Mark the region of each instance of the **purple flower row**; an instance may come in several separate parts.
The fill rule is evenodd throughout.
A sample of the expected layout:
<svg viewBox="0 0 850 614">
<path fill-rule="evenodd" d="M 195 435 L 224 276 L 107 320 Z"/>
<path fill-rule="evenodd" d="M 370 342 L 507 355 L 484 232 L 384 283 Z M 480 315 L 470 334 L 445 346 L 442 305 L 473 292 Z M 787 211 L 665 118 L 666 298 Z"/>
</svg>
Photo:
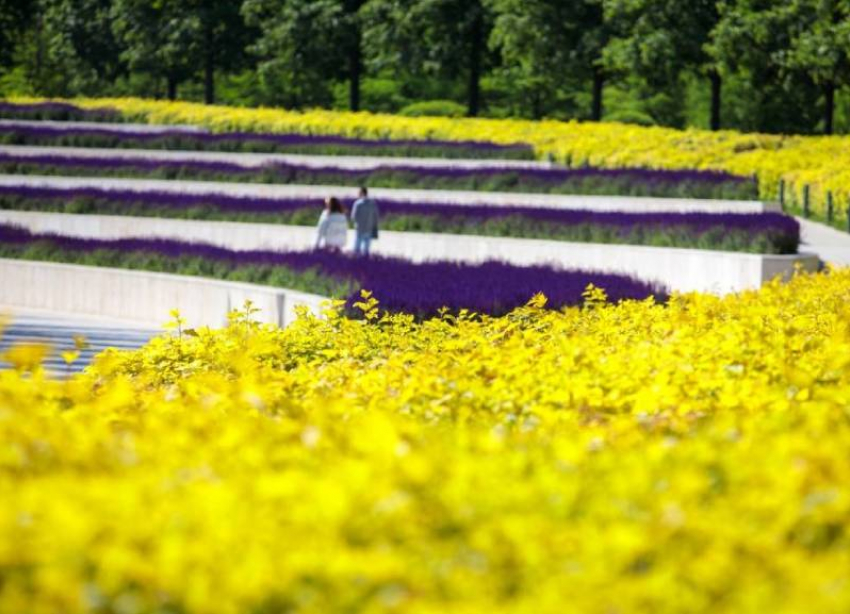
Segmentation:
<svg viewBox="0 0 850 614">
<path fill-rule="evenodd" d="M 368 139 L 317 134 L 236 132 L 214 133 L 205 130 L 173 128 L 168 130 L 153 132 L 145 131 L 117 130 L 106 128 L 75 127 L 72 123 L 67 126 L 6 126 L 0 127 L 0 133 L 13 134 L 26 138 L 58 138 L 71 136 L 138 141 L 153 141 L 169 139 L 185 139 L 208 145 L 215 145 L 221 143 L 265 143 L 282 147 L 313 146 L 334 146 L 360 148 L 411 147 L 423 147 L 445 149 L 476 149 L 496 152 L 521 150 L 531 152 L 531 146 L 523 143 L 511 144 L 500 144 L 484 141 L 451 141 L 430 139 L 424 140 L 402 139 Z M 0 102 L 0 114 L 4 107 Z"/>
<path fill-rule="evenodd" d="M 554 184 L 585 180 L 624 181 L 645 184 L 678 184 L 685 183 L 710 185 L 725 184 L 742 185 L 752 183 L 751 179 L 737 176 L 721 171 L 628 169 L 607 169 L 590 167 L 573 169 L 513 168 L 509 167 L 459 168 L 448 163 L 444 166 L 424 168 L 416 166 L 380 166 L 364 171 L 330 165 L 321 167 L 283 162 L 268 163 L 260 167 L 252 167 L 233 162 L 188 159 L 180 161 L 150 158 L 129 158 L 98 156 L 71 157 L 57 154 L 26 156 L 4 153 L 0 157 L 0 164 L 25 164 L 52 167 L 74 167 L 107 171 L 126 170 L 149 172 L 164 170 L 186 170 L 214 175 L 255 174 L 269 173 L 285 178 L 292 175 L 303 176 L 325 175 L 356 180 L 379 174 L 412 175 L 422 179 L 450 179 L 490 178 L 507 175 L 517 177 L 520 181 Z"/>
<path fill-rule="evenodd" d="M 687 227 L 696 234 L 720 227 L 729 230 L 739 230 L 754 233 L 768 233 L 786 238 L 789 243 L 799 243 L 800 224 L 792 217 L 779 213 L 632 213 L 506 206 L 435 204 L 383 199 L 379 202 L 383 216 L 414 216 L 425 215 L 448 219 L 464 218 L 484 222 L 512 217 L 550 224 L 568 226 L 587 225 L 615 227 L 624 231 L 637 226 L 670 227 Z M 176 211 L 205 207 L 224 213 L 269 215 L 286 214 L 309 208 L 320 211 L 323 205 L 322 199 L 293 198 L 273 198 L 149 191 L 113 190 L 94 188 L 61 188 L 18 186 L 0 186 L 0 196 L 23 197 L 34 201 L 86 199 L 117 202 L 128 206 L 141 203 L 149 206 L 172 208 Z"/>
<path fill-rule="evenodd" d="M 454 311 L 465 308 L 480 313 L 502 314 L 524 304 L 534 295 L 541 292 L 547 296 L 551 309 L 580 304 L 583 292 L 590 283 L 605 289 L 611 300 L 640 299 L 653 295 L 663 298 L 663 290 L 626 276 L 579 271 L 570 271 L 548 266 L 516 266 L 494 261 L 478 264 L 467 264 L 439 261 L 417 264 L 402 259 L 379 257 L 362 258 L 323 251 L 302 252 L 234 251 L 204 244 L 154 239 L 99 240 L 74 238 L 60 235 L 36 234 L 10 225 L 0 225 L 0 248 L 11 248 L 46 243 L 69 254 L 91 253 L 100 250 L 116 251 L 126 254 L 149 253 L 175 260 L 194 258 L 224 263 L 237 267 L 281 267 L 297 271 L 318 271 L 321 275 L 352 283 L 355 292 L 348 297 L 349 305 L 358 298 L 360 288 L 372 291 L 385 310 L 431 316 L 444 307 Z"/>
</svg>

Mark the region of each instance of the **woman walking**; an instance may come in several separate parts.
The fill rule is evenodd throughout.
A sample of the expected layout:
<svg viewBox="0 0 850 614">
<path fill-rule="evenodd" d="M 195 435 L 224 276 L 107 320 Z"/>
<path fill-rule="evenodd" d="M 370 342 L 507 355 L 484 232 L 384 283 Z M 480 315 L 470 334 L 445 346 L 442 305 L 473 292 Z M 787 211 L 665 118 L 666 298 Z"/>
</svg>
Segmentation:
<svg viewBox="0 0 850 614">
<path fill-rule="evenodd" d="M 348 220 L 344 212 L 341 202 L 336 197 L 331 197 L 325 200 L 325 207 L 319 219 L 315 244 L 316 249 L 323 248 L 335 251 L 341 251 L 345 246 L 347 241 L 348 225 Z"/>
</svg>

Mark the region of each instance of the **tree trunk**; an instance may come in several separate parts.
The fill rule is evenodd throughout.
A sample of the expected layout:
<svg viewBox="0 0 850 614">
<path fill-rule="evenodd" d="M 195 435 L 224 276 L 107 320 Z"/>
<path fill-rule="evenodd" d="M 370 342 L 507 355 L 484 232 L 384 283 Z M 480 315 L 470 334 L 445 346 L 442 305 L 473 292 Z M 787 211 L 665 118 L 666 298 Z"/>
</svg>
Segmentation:
<svg viewBox="0 0 850 614">
<path fill-rule="evenodd" d="M 204 32 L 204 96 L 205 104 L 211 105 L 215 103 L 215 48 L 212 29 L 208 24 Z"/>
<path fill-rule="evenodd" d="M 361 32 L 358 24 L 352 34 L 352 44 L 349 55 L 349 107 L 351 111 L 360 111 L 360 86 L 362 67 Z"/>
<path fill-rule="evenodd" d="M 205 104 L 211 105 L 215 103 L 215 77 L 214 73 L 215 69 L 213 53 L 211 48 L 207 50 L 205 58 L 204 77 L 204 94 Z"/>
<path fill-rule="evenodd" d="M 349 110 L 359 112 L 361 104 L 361 79 L 363 70 L 362 49 L 362 30 L 358 13 L 364 3 L 364 0 L 345 0 L 345 7 L 350 35 L 348 59 L 349 97 Z"/>
<path fill-rule="evenodd" d="M 601 69 L 594 66 L 593 75 L 592 104 L 591 119 L 596 122 L 601 121 L 603 113 L 603 93 L 605 81 L 605 77 Z"/>
<path fill-rule="evenodd" d="M 541 119 L 542 115 L 542 105 L 541 96 L 539 90 L 535 88 L 531 94 L 531 110 L 532 118 L 536 120 Z"/>
<path fill-rule="evenodd" d="M 176 78 L 170 75 L 167 78 L 167 99 L 173 101 L 177 99 L 177 87 L 178 83 Z"/>
<path fill-rule="evenodd" d="M 834 81 L 830 81 L 825 84 L 824 89 L 825 104 L 824 111 L 824 133 L 827 135 L 832 135 L 834 131 L 835 98 L 835 89 L 836 89 Z"/>
<path fill-rule="evenodd" d="M 721 112 L 722 90 L 722 77 L 716 70 L 712 69 L 709 73 L 709 77 L 711 84 L 711 97 L 710 126 L 711 130 L 716 131 L 720 130 L 721 126 Z"/>
<path fill-rule="evenodd" d="M 43 23 L 41 11 L 39 9 L 36 14 L 36 48 L 35 69 L 34 73 L 36 82 L 40 82 L 44 60 L 45 48 L 43 36 L 42 32 L 43 28 Z"/>
<path fill-rule="evenodd" d="M 474 9 L 475 13 L 473 18 L 472 29 L 470 35 L 470 62 L 468 92 L 468 116 L 475 117 L 479 114 L 480 108 L 480 88 L 481 68 L 484 40 L 483 42 L 484 27 L 483 22 L 482 7 L 479 5 Z"/>
</svg>

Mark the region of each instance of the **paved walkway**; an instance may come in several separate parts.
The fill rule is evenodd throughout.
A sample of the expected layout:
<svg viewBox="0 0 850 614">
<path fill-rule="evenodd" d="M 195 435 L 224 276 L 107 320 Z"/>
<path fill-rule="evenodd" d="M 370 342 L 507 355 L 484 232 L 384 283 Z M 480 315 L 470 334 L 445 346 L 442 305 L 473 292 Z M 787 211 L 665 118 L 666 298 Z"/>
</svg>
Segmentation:
<svg viewBox="0 0 850 614">
<path fill-rule="evenodd" d="M 801 227 L 802 244 L 800 250 L 802 252 L 816 253 L 822 261 L 841 266 L 850 266 L 850 233 L 842 232 L 826 225 L 797 217 Z"/>
<path fill-rule="evenodd" d="M 643 213 L 676 212 L 727 212 L 750 213 L 779 210 L 778 204 L 755 201 L 735 201 L 664 198 L 570 195 L 464 191 L 373 188 L 369 192 L 379 200 L 406 202 L 418 204 L 485 205 L 495 207 L 506 206 Z M 321 199 L 333 195 L 346 200 L 353 200 L 357 195 L 357 188 L 350 186 L 284 185 L 190 181 L 22 175 L 0 175 L 0 186 L 40 186 L 70 189 L 79 188 L 90 188 L 196 194 L 219 194 L 248 197 Z"/>
<path fill-rule="evenodd" d="M 148 149 L 99 148 L 77 147 L 51 147 L 12 145 L 1 145 L 0 150 L 2 154 L 26 157 L 49 155 L 57 157 L 77 159 L 82 158 L 106 158 L 111 159 L 180 162 L 194 161 L 236 164 L 247 169 L 254 169 L 273 164 L 285 164 L 317 169 L 360 171 L 393 168 L 488 170 L 493 169 L 524 170 L 541 170 L 562 168 L 547 162 L 520 160 L 476 159 L 462 159 L 403 157 L 283 154 L 200 151 L 179 151 Z"/>
<path fill-rule="evenodd" d="M 160 332 L 126 321 L 56 313 L 44 311 L 0 306 L 0 315 L 12 318 L 4 330 L 0 331 L 0 355 L 15 344 L 31 342 L 45 343 L 53 348 L 45 364 L 49 371 L 59 376 L 80 371 L 91 362 L 94 355 L 109 347 L 128 349 L 138 348 Z M 86 340 L 88 347 L 82 350 L 79 359 L 69 367 L 61 356 L 62 352 L 73 350 L 75 346 L 74 335 L 80 335 Z M 0 361 L 0 369 L 8 368 L 8 364 Z"/>
</svg>

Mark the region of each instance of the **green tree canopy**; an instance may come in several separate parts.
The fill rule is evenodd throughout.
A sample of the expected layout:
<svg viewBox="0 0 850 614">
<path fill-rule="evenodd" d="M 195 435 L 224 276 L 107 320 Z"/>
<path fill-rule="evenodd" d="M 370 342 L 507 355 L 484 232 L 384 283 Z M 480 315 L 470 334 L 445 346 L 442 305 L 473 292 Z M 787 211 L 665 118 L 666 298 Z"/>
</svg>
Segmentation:
<svg viewBox="0 0 850 614">
<path fill-rule="evenodd" d="M 616 32 L 605 48 L 605 65 L 616 73 L 639 75 L 654 89 L 675 88 L 684 71 L 694 71 L 708 77 L 712 87 L 711 113 L 710 126 L 715 130 L 720 128 L 721 77 L 713 58 L 708 52 L 707 46 L 719 21 L 719 14 L 716 0 L 605 0 L 606 17 Z"/>
<path fill-rule="evenodd" d="M 115 34 L 123 44 L 122 58 L 126 61 L 132 70 L 147 73 L 158 79 L 164 79 L 167 84 L 167 95 L 170 100 L 176 98 L 178 84 L 192 75 L 198 65 L 202 35 L 201 22 L 198 14 L 190 9 L 189 3 L 182 0 L 113 0 L 113 26 Z"/>
<path fill-rule="evenodd" d="M 363 7 L 365 49 L 370 66 L 377 72 L 390 69 L 401 75 L 430 75 L 451 80 L 466 79 L 467 110 L 471 117 L 479 114 L 481 107 L 480 81 L 484 68 L 486 41 L 492 20 L 488 7 L 479 0 L 369 0 Z"/>
<path fill-rule="evenodd" d="M 522 89 L 532 102 L 533 116 L 542 116 L 542 103 L 544 99 L 553 99 L 566 80 L 592 84 L 592 104 L 589 115 L 592 119 L 600 119 L 602 114 L 602 89 L 605 77 L 602 65 L 602 52 L 607 42 L 608 32 L 604 19 L 601 0 L 489 0 L 488 5 L 495 17 L 490 43 L 502 60 L 501 70 L 513 77 L 515 86 Z"/>
<path fill-rule="evenodd" d="M 0 0 L 0 68 L 12 65 L 17 44 L 21 34 L 33 20 L 35 13 L 31 0 Z"/>
<path fill-rule="evenodd" d="M 294 108 L 329 105 L 332 100 L 332 80 L 346 76 L 346 53 L 349 47 L 353 16 L 343 0 L 245 0 L 242 10 L 247 22 L 259 29 L 260 34 L 250 49 L 258 57 L 258 72 L 273 101 Z"/>
<path fill-rule="evenodd" d="M 791 16 L 787 21 L 791 28 L 790 44 L 788 48 L 779 50 L 775 53 L 778 63 L 787 70 L 800 71 L 809 77 L 823 91 L 823 131 L 827 134 L 832 134 L 834 129 L 835 95 L 837 88 L 850 83 L 850 0 L 794 0 L 781 9 Z"/>
<path fill-rule="evenodd" d="M 793 5 L 766 0 L 722 0 L 717 3 L 720 17 L 707 49 L 725 75 L 735 75 L 746 81 L 759 112 L 755 118 L 754 129 L 770 132 L 780 131 L 791 125 L 807 126 L 811 132 L 817 122 L 817 108 L 818 92 L 809 76 L 798 70 L 791 70 L 786 58 L 791 49 L 799 13 Z"/>
<path fill-rule="evenodd" d="M 176 97 L 177 84 L 195 75 L 200 67 L 204 71 L 204 98 L 209 104 L 215 100 L 214 70 L 236 68 L 242 64 L 249 34 L 241 15 L 239 2 L 211 2 L 203 0 L 100 0 L 112 4 L 112 27 L 123 48 L 121 56 L 133 70 L 144 72 L 167 82 L 169 99 Z"/>
</svg>

